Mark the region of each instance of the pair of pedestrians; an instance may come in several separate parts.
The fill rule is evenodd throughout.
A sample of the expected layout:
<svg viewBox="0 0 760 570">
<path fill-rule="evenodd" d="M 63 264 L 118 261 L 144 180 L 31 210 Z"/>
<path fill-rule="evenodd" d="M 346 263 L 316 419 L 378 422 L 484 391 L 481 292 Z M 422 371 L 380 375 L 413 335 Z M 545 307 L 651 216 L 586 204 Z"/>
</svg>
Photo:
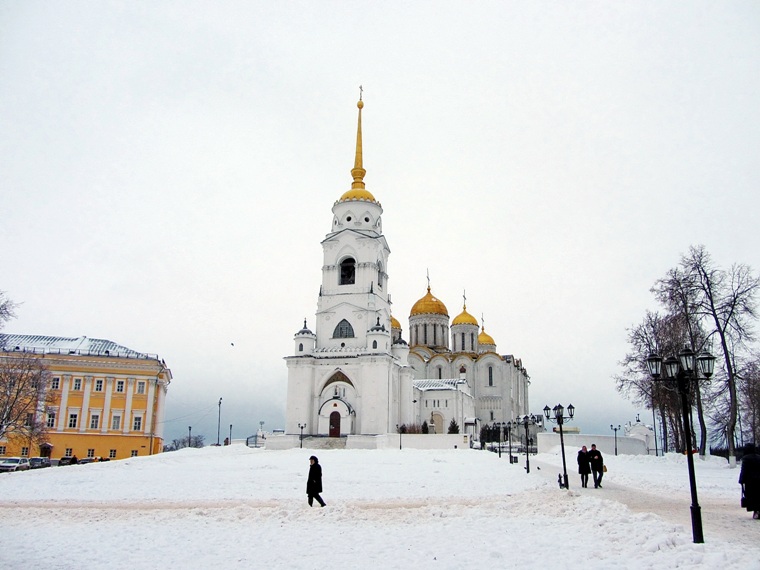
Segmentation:
<svg viewBox="0 0 760 570">
<path fill-rule="evenodd" d="M 582 487 L 587 489 L 588 485 L 589 474 L 593 475 L 594 488 L 602 488 L 601 484 L 604 471 L 604 463 L 602 453 L 597 449 L 595 444 L 591 444 L 591 451 L 584 445 L 578 453 L 577 459 L 579 472 L 581 479 Z"/>
</svg>

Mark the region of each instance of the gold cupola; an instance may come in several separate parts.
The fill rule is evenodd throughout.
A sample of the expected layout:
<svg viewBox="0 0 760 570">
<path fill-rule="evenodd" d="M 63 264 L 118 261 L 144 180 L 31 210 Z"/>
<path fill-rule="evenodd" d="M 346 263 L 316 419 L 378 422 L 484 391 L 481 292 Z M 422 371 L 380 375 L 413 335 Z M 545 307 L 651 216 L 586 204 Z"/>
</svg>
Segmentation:
<svg viewBox="0 0 760 570">
<path fill-rule="evenodd" d="M 475 317 L 468 313 L 466 309 L 466 304 L 464 304 L 462 312 L 458 316 L 454 318 L 452 322 L 452 326 L 457 325 L 471 325 L 478 326 L 478 323 Z"/>
<path fill-rule="evenodd" d="M 493 338 L 487 333 L 485 331 L 483 326 L 478 336 L 478 344 L 482 346 L 482 345 L 486 345 L 495 346 L 495 342 Z"/>
<path fill-rule="evenodd" d="M 355 162 L 354 167 L 351 171 L 353 179 L 351 189 L 345 192 L 337 202 L 356 201 L 361 201 L 377 203 L 379 204 L 372 194 L 365 188 L 364 178 L 366 171 L 363 167 L 362 134 L 361 119 L 361 114 L 364 104 L 360 93 L 360 98 L 357 104 L 358 110 L 358 123 L 356 145 Z"/>
<path fill-rule="evenodd" d="M 413 305 L 410 313 L 410 317 L 415 315 L 430 314 L 443 315 L 448 317 L 448 312 L 444 303 L 432 295 L 430 286 L 428 285 L 426 294 Z"/>
</svg>

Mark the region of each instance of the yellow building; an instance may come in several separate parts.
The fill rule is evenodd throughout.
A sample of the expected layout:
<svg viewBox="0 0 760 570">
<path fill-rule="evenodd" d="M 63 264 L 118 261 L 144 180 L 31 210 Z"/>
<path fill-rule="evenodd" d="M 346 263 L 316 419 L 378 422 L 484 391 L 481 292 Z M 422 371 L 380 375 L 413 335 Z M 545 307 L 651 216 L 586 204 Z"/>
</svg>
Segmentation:
<svg viewBox="0 0 760 570">
<path fill-rule="evenodd" d="M 73 456 L 116 459 L 160 453 L 163 447 L 163 425 L 166 392 L 173 375 L 164 362 L 155 355 L 140 353 L 110 341 L 99 339 L 3 334 L 0 338 L 0 358 L 8 358 L 20 352 L 34 354 L 49 371 L 49 404 L 36 410 L 38 420 L 45 420 L 46 432 L 42 441 L 34 442 L 10 435 L 7 439 L 0 439 L 0 456 L 46 456 L 56 459 Z"/>
</svg>

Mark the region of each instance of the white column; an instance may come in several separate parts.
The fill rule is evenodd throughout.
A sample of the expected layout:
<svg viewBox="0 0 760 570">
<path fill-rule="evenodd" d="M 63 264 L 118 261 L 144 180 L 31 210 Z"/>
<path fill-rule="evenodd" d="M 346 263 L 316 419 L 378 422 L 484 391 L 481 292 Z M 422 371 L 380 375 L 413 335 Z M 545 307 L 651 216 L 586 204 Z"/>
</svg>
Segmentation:
<svg viewBox="0 0 760 570">
<path fill-rule="evenodd" d="M 148 379 L 148 388 L 146 412 L 144 427 L 144 433 L 149 435 L 151 433 L 154 422 L 153 413 L 155 392 L 156 390 L 157 379 Z"/>
<path fill-rule="evenodd" d="M 133 378 L 126 378 L 126 401 L 123 420 L 123 433 L 128 434 L 131 429 L 132 411 L 132 403 L 135 379 Z"/>
<path fill-rule="evenodd" d="M 155 429 L 154 434 L 156 437 L 163 438 L 164 427 L 163 420 L 165 409 L 165 399 L 167 388 L 167 384 L 164 382 L 157 382 L 158 400 L 155 412 Z"/>
<path fill-rule="evenodd" d="M 67 406 L 69 387 L 71 379 L 71 375 L 63 375 L 61 378 L 61 396 L 58 423 L 58 431 L 63 431 L 67 424 Z"/>
<path fill-rule="evenodd" d="M 105 380 L 106 387 L 105 391 L 103 415 L 100 433 L 107 433 L 110 427 L 111 417 L 111 401 L 114 381 L 114 377 L 106 377 Z"/>
<path fill-rule="evenodd" d="M 84 393 L 83 397 L 79 430 L 81 432 L 87 431 L 89 424 L 89 402 L 93 379 L 92 375 L 83 377 L 84 389 Z"/>
</svg>

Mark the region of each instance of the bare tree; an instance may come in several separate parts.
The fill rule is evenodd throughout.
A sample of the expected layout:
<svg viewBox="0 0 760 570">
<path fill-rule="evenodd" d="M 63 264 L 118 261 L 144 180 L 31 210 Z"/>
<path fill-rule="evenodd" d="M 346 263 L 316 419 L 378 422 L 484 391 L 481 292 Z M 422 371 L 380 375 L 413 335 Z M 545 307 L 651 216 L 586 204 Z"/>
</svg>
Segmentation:
<svg viewBox="0 0 760 570">
<path fill-rule="evenodd" d="M 6 322 L 15 317 L 15 309 L 18 305 L 8 298 L 4 291 L 0 291 L 0 331 Z"/>
<path fill-rule="evenodd" d="M 729 405 L 728 416 L 724 420 L 730 463 L 735 466 L 735 437 L 738 411 L 737 384 L 737 358 L 747 350 L 747 344 L 755 338 L 752 327 L 757 317 L 755 298 L 760 284 L 760 279 L 754 276 L 750 267 L 742 264 L 733 264 L 728 272 L 715 266 L 704 246 L 690 247 L 689 254 L 682 258 L 681 266 L 685 272 L 692 276 L 694 286 L 698 292 L 698 302 L 697 313 L 706 323 L 710 323 L 709 335 L 717 340 L 720 346 Z"/>
<path fill-rule="evenodd" d="M 47 432 L 47 415 L 48 407 L 53 404 L 54 396 L 49 389 L 49 372 L 40 360 L 33 354 L 21 352 L 7 352 L 0 355 L 0 439 L 27 441 L 31 444 L 41 442 Z"/>
</svg>

